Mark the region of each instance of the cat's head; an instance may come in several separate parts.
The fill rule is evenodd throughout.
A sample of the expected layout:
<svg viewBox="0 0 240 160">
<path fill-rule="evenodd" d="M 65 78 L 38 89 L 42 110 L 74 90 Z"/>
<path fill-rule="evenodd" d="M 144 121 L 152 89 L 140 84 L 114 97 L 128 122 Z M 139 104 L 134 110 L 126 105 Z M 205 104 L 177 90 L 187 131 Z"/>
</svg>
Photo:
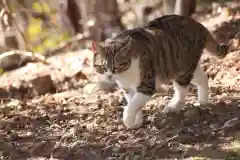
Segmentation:
<svg viewBox="0 0 240 160">
<path fill-rule="evenodd" d="M 94 53 L 93 60 L 93 66 L 97 73 L 101 74 L 102 75 L 108 76 L 109 80 L 114 75 L 121 73 L 125 71 L 130 67 L 131 61 L 131 55 L 130 53 L 133 42 L 133 39 L 129 36 L 128 36 L 123 39 L 119 40 L 107 40 L 104 45 L 94 42 L 92 42 L 92 49 Z"/>
</svg>

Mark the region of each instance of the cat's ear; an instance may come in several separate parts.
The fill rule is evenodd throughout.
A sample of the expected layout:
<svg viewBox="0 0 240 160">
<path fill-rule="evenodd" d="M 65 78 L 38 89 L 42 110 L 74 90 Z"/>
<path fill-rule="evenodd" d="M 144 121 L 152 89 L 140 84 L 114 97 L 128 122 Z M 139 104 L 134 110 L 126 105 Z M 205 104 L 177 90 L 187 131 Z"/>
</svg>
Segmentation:
<svg viewBox="0 0 240 160">
<path fill-rule="evenodd" d="M 105 40 L 105 44 L 109 44 L 112 40 L 109 38 L 108 38 Z"/>
<path fill-rule="evenodd" d="M 92 41 L 92 50 L 95 55 L 105 56 L 104 55 L 106 54 L 105 51 L 104 47 L 97 43 L 98 42 Z"/>
<path fill-rule="evenodd" d="M 133 42 L 133 38 L 130 36 L 128 36 L 124 38 L 120 43 L 121 43 L 121 47 L 120 51 L 128 51 L 132 46 Z"/>
<path fill-rule="evenodd" d="M 93 41 L 92 42 L 92 50 L 94 54 L 93 55 L 93 64 L 91 65 L 95 66 L 99 66 L 103 65 L 104 61 L 104 58 L 106 53 L 104 47 L 97 43 Z"/>
</svg>

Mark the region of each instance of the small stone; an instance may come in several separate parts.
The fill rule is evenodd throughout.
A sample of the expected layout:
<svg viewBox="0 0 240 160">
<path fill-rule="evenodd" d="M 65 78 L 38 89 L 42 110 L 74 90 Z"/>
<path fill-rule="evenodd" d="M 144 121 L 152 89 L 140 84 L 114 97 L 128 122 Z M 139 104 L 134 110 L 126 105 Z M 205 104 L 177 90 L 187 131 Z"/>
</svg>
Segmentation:
<svg viewBox="0 0 240 160">
<path fill-rule="evenodd" d="M 126 136 L 122 135 L 118 136 L 118 139 L 122 141 L 126 140 L 128 138 Z"/>
<path fill-rule="evenodd" d="M 95 124 L 100 125 L 102 121 L 102 119 L 101 118 L 97 118 L 95 121 Z"/>
<path fill-rule="evenodd" d="M 121 131 L 125 129 L 123 125 L 119 125 L 118 128 L 119 131 Z"/>
<path fill-rule="evenodd" d="M 119 152 L 121 149 L 120 145 L 119 144 L 115 144 L 112 150 L 115 152 Z"/>
<path fill-rule="evenodd" d="M 103 81 L 98 81 L 97 83 L 97 87 L 101 89 L 99 90 L 107 91 L 111 92 L 114 88 L 116 84 L 114 82 L 102 80 Z"/>
<path fill-rule="evenodd" d="M 68 122 L 70 125 L 74 125 L 78 124 L 78 121 L 74 119 L 73 119 Z"/>
<path fill-rule="evenodd" d="M 212 129 L 216 129 L 218 126 L 218 124 L 210 124 L 210 128 Z"/>
<path fill-rule="evenodd" d="M 106 91 L 110 92 L 114 89 L 115 85 L 115 83 L 109 81 L 103 80 L 101 80 L 95 83 L 90 83 L 85 86 L 83 90 L 84 93 L 86 94 L 95 93 L 101 91 Z"/>
<path fill-rule="evenodd" d="M 133 160 L 141 160 L 141 156 L 139 155 L 134 155 Z"/>
<path fill-rule="evenodd" d="M 199 108 L 195 107 L 193 107 L 189 108 L 184 114 L 184 117 L 189 120 L 195 120 L 199 118 L 200 117 L 200 113 Z"/>
</svg>

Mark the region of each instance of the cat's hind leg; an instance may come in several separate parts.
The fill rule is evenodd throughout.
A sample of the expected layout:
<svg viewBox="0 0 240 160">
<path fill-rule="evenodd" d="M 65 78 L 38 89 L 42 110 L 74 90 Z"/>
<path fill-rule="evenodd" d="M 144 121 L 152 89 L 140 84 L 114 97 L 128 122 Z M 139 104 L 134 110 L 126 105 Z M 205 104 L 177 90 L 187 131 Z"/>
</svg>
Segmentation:
<svg viewBox="0 0 240 160">
<path fill-rule="evenodd" d="M 209 88 L 208 83 L 208 78 L 206 74 L 200 66 L 199 64 L 196 68 L 195 72 L 194 73 L 193 78 L 191 82 L 192 83 L 197 86 L 198 91 L 197 96 L 198 94 L 198 100 L 200 104 L 204 104 L 208 103 Z"/>
<path fill-rule="evenodd" d="M 174 94 L 172 98 L 165 108 L 164 108 L 162 112 L 164 113 L 173 112 L 179 113 L 181 108 L 181 105 L 183 105 L 184 101 L 188 91 L 188 85 L 182 85 L 178 82 L 177 81 L 173 81 Z"/>
</svg>

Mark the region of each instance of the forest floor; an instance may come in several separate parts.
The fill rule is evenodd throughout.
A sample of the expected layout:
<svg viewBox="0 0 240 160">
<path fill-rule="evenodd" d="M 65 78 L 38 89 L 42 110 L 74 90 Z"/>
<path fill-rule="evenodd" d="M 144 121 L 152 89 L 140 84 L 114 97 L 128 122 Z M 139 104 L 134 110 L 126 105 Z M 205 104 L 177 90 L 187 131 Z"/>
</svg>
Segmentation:
<svg viewBox="0 0 240 160">
<path fill-rule="evenodd" d="M 111 92 L 101 91 L 96 93 L 86 94 L 85 87 L 90 82 L 81 75 L 72 75 L 66 68 L 77 59 L 79 52 L 69 53 L 51 57 L 50 61 L 60 64 L 61 71 L 39 63 L 32 63 L 18 69 L 5 73 L 0 77 L 1 85 L 6 86 L 11 80 L 11 85 L 20 85 L 18 89 L 11 87 L 16 97 L 22 92 L 26 93 L 24 89 L 24 82 L 30 77 L 51 75 L 53 82 L 47 78 L 41 82 L 45 87 L 53 88 L 52 92 L 41 96 L 34 96 L 28 99 L 25 94 L 17 98 L 2 100 L 0 110 L 0 160 L 31 160 L 35 159 L 42 160 L 53 159 L 60 160 L 64 159 L 69 160 L 138 160 L 142 159 L 147 160 L 166 158 L 213 159 L 240 159 L 240 53 L 232 53 L 222 60 L 206 55 L 201 59 L 201 64 L 209 75 L 211 105 L 199 106 L 195 103 L 196 97 L 196 89 L 191 88 L 181 113 L 177 115 L 162 116 L 160 113 L 163 107 L 172 96 L 172 90 L 171 85 L 166 92 L 154 95 L 144 108 L 144 125 L 138 129 L 126 129 L 122 122 L 123 105 L 121 100 L 122 94 L 117 89 Z M 215 17 L 211 12 L 197 13 L 193 16 L 210 29 L 219 41 L 226 42 L 230 41 L 232 51 L 240 50 L 240 6 L 235 5 L 228 7 Z"/>
</svg>

